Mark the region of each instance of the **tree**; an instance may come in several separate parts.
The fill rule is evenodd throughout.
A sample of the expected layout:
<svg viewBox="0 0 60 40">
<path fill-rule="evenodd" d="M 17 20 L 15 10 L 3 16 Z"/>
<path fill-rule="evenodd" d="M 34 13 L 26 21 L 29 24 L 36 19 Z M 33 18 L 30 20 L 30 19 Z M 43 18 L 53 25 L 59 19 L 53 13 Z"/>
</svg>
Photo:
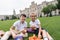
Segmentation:
<svg viewBox="0 0 60 40">
<path fill-rule="evenodd" d="M 3 21 L 3 19 L 0 20 Z"/>
<path fill-rule="evenodd" d="M 57 9 L 59 9 L 60 11 L 60 0 L 57 0 L 58 4 L 57 2 Z"/>
<path fill-rule="evenodd" d="M 51 12 L 56 10 L 57 8 L 57 6 L 52 4 L 50 5 L 48 5 L 48 7 L 50 11 L 50 18 L 52 16 Z"/>
<path fill-rule="evenodd" d="M 44 14 L 47 14 L 47 17 L 50 12 L 50 17 L 53 15 L 51 13 L 52 11 L 57 9 L 57 6 L 52 4 L 51 5 L 47 5 L 49 6 L 43 8 L 42 12 L 44 12 Z"/>
<path fill-rule="evenodd" d="M 48 5 L 48 6 L 51 12 L 52 11 L 57 9 L 57 6 L 52 4 L 50 5 Z"/>
<path fill-rule="evenodd" d="M 9 20 L 9 17 L 7 16 L 6 15 L 5 20 Z"/>
<path fill-rule="evenodd" d="M 17 19 L 17 17 L 13 15 L 12 14 L 12 19 Z"/>
<path fill-rule="evenodd" d="M 42 11 L 42 13 L 43 11 L 45 15 L 46 13 L 48 18 L 48 15 L 50 12 L 48 5 L 47 7 L 44 7 Z"/>
<path fill-rule="evenodd" d="M 58 3 L 56 4 L 57 6 L 58 11 L 59 9 L 59 15 L 60 13 L 60 0 L 57 0 Z"/>
</svg>

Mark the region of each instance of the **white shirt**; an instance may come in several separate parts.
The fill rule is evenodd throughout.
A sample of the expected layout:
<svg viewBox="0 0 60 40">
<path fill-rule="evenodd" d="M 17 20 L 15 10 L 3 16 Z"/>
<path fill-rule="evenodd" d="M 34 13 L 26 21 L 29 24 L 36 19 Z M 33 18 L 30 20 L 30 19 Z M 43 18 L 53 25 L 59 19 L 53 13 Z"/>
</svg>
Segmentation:
<svg viewBox="0 0 60 40">
<path fill-rule="evenodd" d="M 41 24 L 38 18 L 37 20 L 36 18 L 35 22 L 31 21 L 30 21 L 29 25 L 30 23 L 30 27 L 32 26 L 36 26 L 34 27 L 39 28 L 40 23 Z"/>
<path fill-rule="evenodd" d="M 27 22 L 26 21 L 23 23 L 19 22 L 21 21 L 19 20 L 17 21 L 12 25 L 16 28 L 16 29 L 21 31 L 24 30 L 25 27 L 27 27 Z"/>
</svg>

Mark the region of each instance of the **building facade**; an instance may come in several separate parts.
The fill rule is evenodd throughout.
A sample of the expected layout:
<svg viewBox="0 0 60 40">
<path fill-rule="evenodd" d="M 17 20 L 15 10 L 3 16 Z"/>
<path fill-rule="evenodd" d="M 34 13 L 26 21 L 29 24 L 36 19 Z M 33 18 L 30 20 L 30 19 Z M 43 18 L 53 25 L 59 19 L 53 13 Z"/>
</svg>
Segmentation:
<svg viewBox="0 0 60 40">
<path fill-rule="evenodd" d="M 25 10 L 20 10 L 20 14 L 26 14 L 27 16 L 28 18 L 29 16 L 29 14 L 34 13 L 38 14 L 37 15 L 37 17 L 44 16 L 45 16 L 43 12 L 42 13 L 42 9 L 48 5 L 52 5 L 50 4 L 56 5 L 58 3 L 57 0 L 54 0 L 50 2 L 45 1 L 41 3 L 43 4 L 38 4 L 37 6 L 37 3 L 31 2 L 31 4 L 29 8 L 25 8 Z M 52 11 L 52 13 L 53 13 L 53 12 Z M 54 13 L 54 15 L 55 15 L 55 14 Z"/>
<path fill-rule="evenodd" d="M 18 10 L 21 12 L 18 14 L 17 15 L 15 10 L 13 10 L 13 15 L 17 17 L 18 18 L 19 18 L 21 14 L 26 14 L 27 17 L 29 17 L 31 13 L 36 13 L 37 17 L 43 16 L 47 16 L 43 14 L 45 13 L 42 12 L 42 9 L 48 5 L 54 4 L 55 5 L 58 3 L 57 0 L 52 0 L 54 1 L 46 2 L 48 1 L 43 1 L 42 3 L 37 5 L 37 3 L 33 2 L 31 2 L 31 4 L 29 8 L 25 8 L 24 10 Z M 12 15 L 0 15 L 0 20 L 3 19 L 5 19 L 6 16 L 8 16 L 10 20 L 12 17 Z M 59 15 L 59 10 L 57 8 L 56 10 L 51 12 L 53 16 L 54 15 Z"/>
<path fill-rule="evenodd" d="M 6 20 L 6 17 L 9 17 L 9 19 L 12 19 L 12 15 L 0 15 L 0 20 Z M 17 17 L 18 19 L 19 15 L 17 14 L 16 16 L 16 12 L 17 11 L 13 10 L 13 15 Z"/>
</svg>

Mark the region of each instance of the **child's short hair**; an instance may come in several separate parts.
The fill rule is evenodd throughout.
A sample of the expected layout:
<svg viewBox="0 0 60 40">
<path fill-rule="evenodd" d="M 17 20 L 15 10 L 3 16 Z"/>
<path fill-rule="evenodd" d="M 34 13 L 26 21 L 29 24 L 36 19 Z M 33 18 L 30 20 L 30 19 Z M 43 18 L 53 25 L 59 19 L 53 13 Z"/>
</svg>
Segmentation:
<svg viewBox="0 0 60 40">
<path fill-rule="evenodd" d="M 22 16 L 26 17 L 26 15 L 25 14 L 21 14 L 20 17 Z"/>
<path fill-rule="evenodd" d="M 34 14 L 35 15 L 37 16 L 36 13 L 31 13 L 30 15 Z"/>
</svg>

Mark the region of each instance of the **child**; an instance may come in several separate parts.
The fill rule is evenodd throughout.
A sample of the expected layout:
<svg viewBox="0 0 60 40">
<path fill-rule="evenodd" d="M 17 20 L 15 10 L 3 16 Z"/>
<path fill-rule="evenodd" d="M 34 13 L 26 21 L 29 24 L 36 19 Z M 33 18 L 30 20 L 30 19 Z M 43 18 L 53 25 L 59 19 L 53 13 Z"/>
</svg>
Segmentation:
<svg viewBox="0 0 60 40">
<path fill-rule="evenodd" d="M 26 30 L 27 26 L 27 22 L 25 21 L 26 19 L 26 15 L 25 14 L 21 14 L 20 19 L 21 20 L 16 21 L 10 29 L 13 39 L 14 38 L 15 40 L 18 35 L 19 37 L 22 36 L 21 38 L 22 38 L 26 36 L 27 36 Z M 21 39 L 21 40 L 22 40 L 23 39 Z"/>
<path fill-rule="evenodd" d="M 41 31 L 41 24 L 39 20 L 38 18 L 37 20 L 37 15 L 35 13 L 31 13 L 30 16 L 31 20 L 29 24 L 30 24 L 30 30 L 29 28 L 28 32 L 32 32 L 33 31 L 34 34 L 38 34 L 40 28 L 40 33 Z M 31 29 L 32 31 L 30 31 Z"/>
<path fill-rule="evenodd" d="M 29 24 L 30 24 L 30 27 L 33 32 L 34 30 L 34 34 L 38 34 L 38 36 L 40 39 L 42 35 L 44 39 L 45 40 L 45 39 L 48 40 L 48 37 L 50 40 L 51 37 L 47 35 L 49 35 L 48 32 L 47 32 L 43 29 L 41 29 L 41 24 L 39 20 L 38 18 L 37 20 L 37 15 L 35 13 L 31 13 L 30 16 L 31 20 Z"/>
</svg>

